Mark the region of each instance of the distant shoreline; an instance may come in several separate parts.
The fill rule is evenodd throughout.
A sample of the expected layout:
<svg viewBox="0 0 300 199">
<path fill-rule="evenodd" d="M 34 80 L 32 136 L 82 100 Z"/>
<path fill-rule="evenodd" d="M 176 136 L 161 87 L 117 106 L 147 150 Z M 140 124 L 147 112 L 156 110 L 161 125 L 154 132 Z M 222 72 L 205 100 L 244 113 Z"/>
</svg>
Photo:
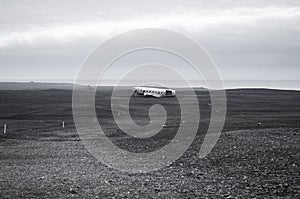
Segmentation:
<svg viewBox="0 0 300 199">
<path fill-rule="evenodd" d="M 44 90 L 55 89 L 68 90 L 72 90 L 74 86 L 74 83 L 69 83 L 49 82 L 0 82 L 0 90 Z M 250 87 L 242 86 L 228 86 L 224 85 L 225 90 L 249 89 L 264 89 L 277 90 L 296 91 L 300 91 L 300 88 L 287 88 L 289 87 L 284 88 L 284 87 L 269 86 L 263 87 L 265 86 L 248 86 Z M 202 86 L 192 86 L 193 88 L 200 89 L 207 89 L 206 87 Z M 101 85 L 97 87 L 107 87 L 105 88 L 111 87 L 115 87 L 115 85 Z M 183 89 L 186 87 L 178 86 L 172 86 L 170 87 L 179 89 Z M 122 85 L 122 87 L 131 87 L 136 86 L 138 85 L 132 84 L 130 85 Z M 300 84 L 300 80 L 293 80 L 297 82 L 299 86 Z M 85 87 L 89 85 L 81 85 Z M 285 80 L 280 80 L 283 81 Z"/>
</svg>

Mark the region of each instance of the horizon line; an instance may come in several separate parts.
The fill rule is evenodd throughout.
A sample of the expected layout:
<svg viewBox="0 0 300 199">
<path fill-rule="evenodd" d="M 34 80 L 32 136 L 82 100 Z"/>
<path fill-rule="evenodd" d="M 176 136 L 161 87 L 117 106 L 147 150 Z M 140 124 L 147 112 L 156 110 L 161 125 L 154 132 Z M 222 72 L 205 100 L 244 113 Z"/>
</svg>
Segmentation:
<svg viewBox="0 0 300 199">
<path fill-rule="evenodd" d="M 224 85 L 224 90 L 237 89 L 266 89 L 281 90 L 300 91 L 300 87 L 298 88 L 293 87 L 265 86 L 237 86 L 239 85 L 232 86 L 234 85 L 228 86 Z M 52 82 L 42 81 L 32 81 L 28 80 L 24 81 L 1 81 L 0 79 L 0 84 L 7 83 L 29 84 L 68 84 L 73 86 L 77 84 L 73 82 L 56 82 L 50 81 Z M 112 84 L 98 85 L 78 84 L 77 85 L 85 86 L 98 87 L 115 87 L 118 85 Z M 299 81 L 300 83 L 300 80 L 224 80 L 227 81 Z M 212 90 L 223 90 L 221 89 L 216 89 L 212 88 L 210 89 L 206 87 L 208 86 L 202 85 L 192 85 L 191 88 L 202 88 Z M 130 84 L 126 85 L 119 85 L 119 87 L 132 87 L 137 86 L 139 85 Z M 178 85 L 176 86 L 172 85 L 174 86 L 170 86 L 170 88 L 186 88 L 186 86 L 182 86 Z"/>
</svg>

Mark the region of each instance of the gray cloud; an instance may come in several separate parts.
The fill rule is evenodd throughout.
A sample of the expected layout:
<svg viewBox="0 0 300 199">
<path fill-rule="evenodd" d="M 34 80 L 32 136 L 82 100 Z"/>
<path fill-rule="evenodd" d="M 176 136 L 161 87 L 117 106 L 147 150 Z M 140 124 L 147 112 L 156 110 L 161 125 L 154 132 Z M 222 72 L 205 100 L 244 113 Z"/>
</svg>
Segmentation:
<svg viewBox="0 0 300 199">
<path fill-rule="evenodd" d="M 224 79 L 300 79 L 297 75 L 300 71 L 300 60 L 299 56 L 300 50 L 300 5 L 299 1 L 263 1 L 259 0 L 253 1 L 199 1 L 104 1 L 50 1 L 46 2 L 30 1 L 1 1 L 0 8 L 0 57 L 1 79 L 71 79 L 75 78 L 81 63 L 92 49 L 105 39 L 120 32 L 145 27 L 153 27 L 166 28 L 178 31 L 193 37 L 206 48 L 219 67 Z"/>
</svg>

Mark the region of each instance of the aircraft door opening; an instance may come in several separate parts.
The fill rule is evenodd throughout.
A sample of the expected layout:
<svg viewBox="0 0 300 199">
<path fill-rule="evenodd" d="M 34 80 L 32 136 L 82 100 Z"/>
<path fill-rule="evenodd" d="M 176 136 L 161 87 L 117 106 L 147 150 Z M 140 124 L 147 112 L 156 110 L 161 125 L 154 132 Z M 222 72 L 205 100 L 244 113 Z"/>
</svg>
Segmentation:
<svg viewBox="0 0 300 199">
<path fill-rule="evenodd" d="M 168 90 L 166 90 L 166 95 L 169 96 L 167 95 L 172 95 L 172 91 Z"/>
</svg>

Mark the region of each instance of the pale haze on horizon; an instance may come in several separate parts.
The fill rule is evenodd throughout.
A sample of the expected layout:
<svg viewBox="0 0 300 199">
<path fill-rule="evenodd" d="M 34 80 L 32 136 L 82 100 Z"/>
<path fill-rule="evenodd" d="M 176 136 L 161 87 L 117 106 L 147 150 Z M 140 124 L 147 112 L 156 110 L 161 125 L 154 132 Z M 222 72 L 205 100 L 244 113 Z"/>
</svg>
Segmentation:
<svg viewBox="0 0 300 199">
<path fill-rule="evenodd" d="M 2 82 L 9 81 L 74 81 L 83 62 L 92 50 L 105 40 L 115 35 L 123 32 L 141 28 L 163 28 L 176 31 L 187 35 L 199 42 L 207 51 L 218 67 L 224 80 L 256 80 L 265 81 L 300 81 L 300 2 L 295 0 L 281 0 L 227 1 L 223 0 L 211 1 L 170 1 L 139 1 L 135 0 L 129 1 L 40 1 L 35 0 L 21 1 L 12 1 L 0 0 L 0 77 Z M 109 78 L 114 78 L 114 74 L 118 75 L 118 69 L 111 69 Z M 190 79 L 194 78 L 191 71 Z"/>
</svg>

